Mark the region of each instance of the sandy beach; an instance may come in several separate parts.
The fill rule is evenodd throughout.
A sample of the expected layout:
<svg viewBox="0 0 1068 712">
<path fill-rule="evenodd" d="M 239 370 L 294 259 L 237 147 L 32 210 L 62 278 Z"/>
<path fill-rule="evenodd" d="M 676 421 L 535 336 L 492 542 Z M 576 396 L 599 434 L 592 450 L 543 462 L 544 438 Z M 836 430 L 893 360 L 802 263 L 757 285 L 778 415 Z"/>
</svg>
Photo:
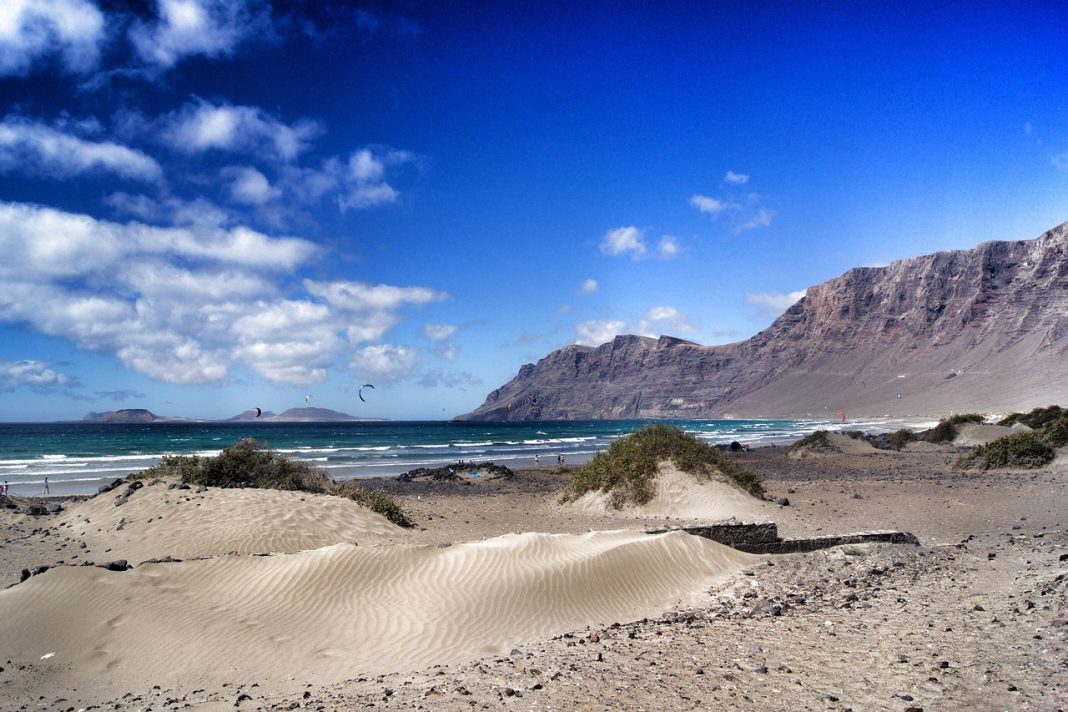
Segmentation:
<svg viewBox="0 0 1068 712">
<path fill-rule="evenodd" d="M 380 480 L 417 526 L 404 530 L 350 501 L 326 495 L 246 489 L 181 489 L 171 481 L 150 482 L 116 506 L 122 488 L 82 502 L 62 502 L 62 512 L 35 516 L 0 508 L 0 709 L 587 709 L 1054 710 L 1068 707 L 1068 460 L 1034 471 L 961 471 L 953 465 L 962 450 L 946 446 L 893 452 L 860 450 L 799 459 L 774 446 L 731 456 L 763 476 L 770 501 L 758 501 L 718 483 L 702 485 L 667 467 L 656 499 L 641 510 L 618 512 L 590 500 L 560 504 L 570 471 L 544 467 L 520 470 L 514 476 L 453 482 Z M 854 544 L 789 555 L 752 555 L 678 530 L 649 535 L 645 531 L 734 519 L 775 522 L 785 538 L 885 529 L 913 532 L 922 544 Z M 114 571 L 101 566 L 121 560 L 130 568 Z M 23 572 L 51 567 L 20 582 Z"/>
</svg>

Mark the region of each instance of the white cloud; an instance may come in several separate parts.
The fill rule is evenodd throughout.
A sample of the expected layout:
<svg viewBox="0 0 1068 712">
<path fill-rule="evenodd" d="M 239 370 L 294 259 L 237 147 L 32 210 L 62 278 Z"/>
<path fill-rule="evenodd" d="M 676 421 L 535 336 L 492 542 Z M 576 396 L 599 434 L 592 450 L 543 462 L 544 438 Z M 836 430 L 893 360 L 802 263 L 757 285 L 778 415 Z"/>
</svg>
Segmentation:
<svg viewBox="0 0 1068 712">
<path fill-rule="evenodd" d="M 730 184 L 739 185 L 747 183 L 750 177 L 749 175 L 745 174 L 736 173 L 732 170 L 728 170 L 724 177 L 723 182 Z"/>
<path fill-rule="evenodd" d="M 717 199 L 698 194 L 694 194 L 690 199 L 690 204 L 701 212 L 713 215 L 717 214 L 732 207 L 730 204 Z"/>
<path fill-rule="evenodd" d="M 362 348 L 353 355 L 350 365 L 361 377 L 374 378 L 379 380 L 394 381 L 410 376 L 413 372 L 417 361 L 417 352 L 412 347 L 387 344 L 380 344 Z"/>
<path fill-rule="evenodd" d="M 95 4 L 86 0 L 5 0 L 0 6 L 0 76 L 29 74 L 34 63 L 57 54 L 67 70 L 80 73 L 94 69 L 99 59 L 99 46 L 105 36 L 105 18 Z"/>
<path fill-rule="evenodd" d="M 639 259 L 645 255 L 647 251 L 644 241 L 644 231 L 634 226 L 625 226 L 607 231 L 600 245 L 601 252 L 611 256 L 617 256 L 627 253 L 631 254 L 632 259 Z"/>
<path fill-rule="evenodd" d="M 676 237 L 669 235 L 663 235 L 658 246 L 658 253 L 662 259 L 670 259 L 678 255 L 680 248 Z"/>
<path fill-rule="evenodd" d="M 387 285 L 370 285 L 365 283 L 344 281 L 324 282 L 305 280 L 303 285 L 309 293 L 323 299 L 332 306 L 341 310 L 356 313 L 395 309 L 405 304 L 421 305 L 443 300 L 447 298 L 447 294 L 429 288 L 417 287 L 398 287 Z"/>
<path fill-rule="evenodd" d="M 272 186 L 266 177 L 259 171 L 252 167 L 235 167 L 223 168 L 222 176 L 231 181 L 229 193 L 231 201 L 252 205 L 261 205 L 277 198 L 281 191 L 277 188 Z"/>
<path fill-rule="evenodd" d="M 457 373 L 447 372 L 441 369 L 433 369 L 422 374 L 418 381 L 419 385 L 427 387 L 451 387 L 478 386 L 482 384 L 482 379 L 475 375 L 465 371 L 462 371 Z"/>
<path fill-rule="evenodd" d="M 164 69 L 169 68 L 188 56 L 199 55 L 213 58 L 232 55 L 239 44 L 249 38 L 261 36 L 270 32 L 269 8 L 264 8 L 261 3 L 241 0 L 155 0 L 160 15 L 154 23 L 137 22 L 130 29 L 129 38 L 140 58 L 148 64 Z"/>
<path fill-rule="evenodd" d="M 115 354 L 127 367 L 156 379 L 174 383 L 204 383 L 224 379 L 233 363 L 241 363 L 267 379 L 297 384 L 321 381 L 337 360 L 356 343 L 379 339 L 399 321 L 399 309 L 444 299 L 447 295 L 428 288 L 305 280 L 304 293 L 283 294 L 284 279 L 320 252 L 311 242 L 294 237 L 270 237 L 241 226 L 153 227 L 140 223 L 121 224 L 38 206 L 0 202 L 0 321 L 21 324 L 40 333 L 66 338 L 83 348 Z"/>
<path fill-rule="evenodd" d="M 216 105 L 197 98 L 176 111 L 160 117 L 161 137 L 174 150 L 189 154 L 214 150 L 260 154 L 264 153 L 284 161 L 291 161 L 308 148 L 311 142 L 323 131 L 318 123 L 310 120 L 300 120 L 290 126 L 256 107 L 226 104 Z"/>
<path fill-rule="evenodd" d="M 775 212 L 765 207 L 763 197 L 754 191 L 743 196 L 738 195 L 723 199 L 694 194 L 690 199 L 690 204 L 701 212 L 715 217 L 722 213 L 729 215 L 732 225 L 732 233 L 737 234 L 761 227 L 770 226 L 775 216 Z M 737 185 L 747 181 L 749 176 L 742 176 L 729 171 L 724 181 Z M 733 175 L 736 180 L 728 180 Z"/>
<path fill-rule="evenodd" d="M 637 331 L 642 335 L 659 336 L 668 333 L 690 333 L 695 330 L 687 321 L 684 315 L 676 308 L 672 306 L 660 306 L 652 308 L 645 313 L 639 323 Z"/>
<path fill-rule="evenodd" d="M 455 333 L 457 329 L 457 325 L 447 324 L 424 324 L 422 332 L 425 338 L 434 341 L 442 341 L 447 339 Z"/>
<path fill-rule="evenodd" d="M 49 363 L 35 360 L 5 361 L 0 359 L 0 391 L 11 391 L 21 386 L 26 386 L 38 391 L 45 391 L 68 387 L 74 384 L 76 380 L 52 369 Z"/>
<path fill-rule="evenodd" d="M 587 295 L 595 293 L 599 289 L 599 284 L 597 280 L 592 278 L 586 278 L 583 282 L 580 288 L 580 294 Z"/>
<path fill-rule="evenodd" d="M 360 148 L 351 155 L 348 164 L 348 169 L 342 179 L 346 187 L 346 193 L 339 198 L 339 208 L 343 212 L 349 209 L 363 209 L 396 202 L 401 194 L 385 180 L 386 168 L 415 162 L 415 156 L 407 151 L 377 147 Z"/>
<path fill-rule="evenodd" d="M 747 293 L 744 298 L 748 303 L 762 308 L 762 312 L 771 315 L 777 315 L 784 311 L 805 296 L 807 290 L 799 290 L 785 294 L 774 292 Z"/>
<path fill-rule="evenodd" d="M 625 333 L 625 323 L 621 321 L 596 321 L 592 320 L 582 322 L 576 326 L 577 337 L 576 343 L 581 345 L 596 346 L 612 340 L 615 336 Z"/>
<path fill-rule="evenodd" d="M 34 121 L 9 116 L 0 121 L 0 172 L 23 172 L 61 178 L 67 178 L 95 172 L 110 172 L 125 178 L 147 181 L 158 181 L 162 179 L 162 169 L 156 161 L 142 152 L 110 142 L 89 141 Z"/>
<path fill-rule="evenodd" d="M 734 230 L 735 234 L 770 225 L 775 217 L 775 212 L 765 208 L 758 208 L 755 213 L 741 220 L 735 225 Z"/>
</svg>

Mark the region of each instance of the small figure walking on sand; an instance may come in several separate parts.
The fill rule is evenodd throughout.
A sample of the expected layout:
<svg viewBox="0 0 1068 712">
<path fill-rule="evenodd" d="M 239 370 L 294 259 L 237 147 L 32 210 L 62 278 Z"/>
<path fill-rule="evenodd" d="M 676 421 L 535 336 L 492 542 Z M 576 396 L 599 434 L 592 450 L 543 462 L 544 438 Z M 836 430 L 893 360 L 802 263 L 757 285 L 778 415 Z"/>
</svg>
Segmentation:
<svg viewBox="0 0 1068 712">
<path fill-rule="evenodd" d="M 539 455 L 535 454 L 533 458 L 534 465 L 539 465 L 540 463 Z"/>
<path fill-rule="evenodd" d="M 44 477 L 44 491 L 45 495 L 50 494 L 50 488 L 49 484 L 48 477 Z"/>
</svg>

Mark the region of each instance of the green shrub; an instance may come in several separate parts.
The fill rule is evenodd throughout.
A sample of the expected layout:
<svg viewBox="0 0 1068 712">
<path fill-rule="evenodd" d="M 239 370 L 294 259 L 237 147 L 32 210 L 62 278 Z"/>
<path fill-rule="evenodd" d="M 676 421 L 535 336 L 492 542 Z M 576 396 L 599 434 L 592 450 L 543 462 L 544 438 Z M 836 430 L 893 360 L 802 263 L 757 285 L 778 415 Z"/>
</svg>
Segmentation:
<svg viewBox="0 0 1068 712">
<path fill-rule="evenodd" d="M 274 451 L 253 439 L 245 439 L 225 449 L 216 457 L 180 456 L 167 456 L 156 466 L 132 475 L 128 479 L 143 479 L 155 477 L 179 478 L 184 483 L 216 487 L 253 486 L 258 488 L 333 494 L 348 498 L 401 526 L 407 527 L 414 526 L 400 508 L 384 490 L 367 490 L 347 484 L 340 486 L 318 468 L 306 462 L 291 459 Z"/>
<path fill-rule="evenodd" d="M 380 514 L 396 525 L 407 528 L 415 526 L 388 493 L 381 489 L 370 490 L 346 484 L 337 486 L 335 494 L 352 500 L 376 513 Z"/>
<path fill-rule="evenodd" d="M 816 430 L 793 444 L 788 452 L 793 452 L 806 448 L 817 449 L 832 448 L 829 437 L 829 432 L 825 430 Z"/>
<path fill-rule="evenodd" d="M 1034 429 L 1038 429 L 1050 422 L 1058 419 L 1068 414 L 1068 411 L 1056 405 L 1052 405 L 1045 408 L 1036 408 L 1025 414 L 1017 413 L 1013 413 L 998 422 L 999 425 L 1010 426 L 1018 422 L 1026 425 Z"/>
<path fill-rule="evenodd" d="M 1043 438 L 1047 443 L 1053 447 L 1062 447 L 1068 445 L 1068 413 L 1055 420 L 1050 421 L 1045 424 L 1040 431 Z"/>
<path fill-rule="evenodd" d="M 182 481 L 191 484 L 221 487 L 248 485 L 261 488 L 322 493 L 326 491 L 330 480 L 320 469 L 306 462 L 291 459 L 274 451 L 254 439 L 249 438 L 225 449 L 215 457 L 201 459 L 201 467 L 183 473 Z"/>
<path fill-rule="evenodd" d="M 194 454 L 193 456 L 164 456 L 159 464 L 136 473 L 131 473 L 126 479 L 130 480 L 149 479 L 160 477 L 170 477 L 186 481 L 186 477 L 191 476 L 202 468 L 202 459 Z"/>
<path fill-rule="evenodd" d="M 852 439 L 857 440 L 865 440 L 865 435 L 864 431 L 856 430 L 849 430 L 847 431 L 843 431 L 843 435 L 844 434 Z"/>
<path fill-rule="evenodd" d="M 959 433 L 958 425 L 969 423 L 981 423 L 985 421 L 984 415 L 972 413 L 973 414 L 957 414 L 940 420 L 936 426 L 924 434 L 922 439 L 932 443 L 944 443 L 953 442 Z"/>
<path fill-rule="evenodd" d="M 915 441 L 917 437 L 916 433 L 909 429 L 904 428 L 888 434 L 876 441 L 871 443 L 878 448 L 898 451 L 902 450 L 908 443 Z"/>
<path fill-rule="evenodd" d="M 1011 434 L 978 447 L 974 453 L 961 459 L 961 466 L 983 469 L 1006 467 L 1018 467 L 1031 468 L 1040 467 L 1052 461 L 1055 455 L 1053 448 L 1046 441 L 1038 431 Z"/>
<path fill-rule="evenodd" d="M 706 479 L 718 472 L 752 495 L 763 495 L 763 484 L 757 475 L 734 464 L 718 449 L 677 428 L 661 425 L 651 425 L 617 440 L 605 451 L 600 453 L 576 471 L 564 496 L 564 501 L 572 501 L 591 491 L 607 492 L 612 506 L 618 509 L 628 503 L 641 504 L 648 502 L 654 495 L 653 484 L 660 462 L 671 461 L 681 470 Z"/>
</svg>

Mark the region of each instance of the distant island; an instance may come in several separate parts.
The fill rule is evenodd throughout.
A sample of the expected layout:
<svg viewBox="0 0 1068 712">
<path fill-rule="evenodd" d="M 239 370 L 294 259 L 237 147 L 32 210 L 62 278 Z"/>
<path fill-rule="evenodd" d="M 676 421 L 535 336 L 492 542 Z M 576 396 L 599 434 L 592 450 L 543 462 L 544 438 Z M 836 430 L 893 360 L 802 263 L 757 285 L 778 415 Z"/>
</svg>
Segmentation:
<svg viewBox="0 0 1068 712">
<path fill-rule="evenodd" d="M 315 407 L 295 407 L 278 414 L 268 411 L 260 411 L 259 416 L 256 409 L 247 410 L 232 417 L 219 421 L 200 421 L 188 418 L 157 415 L 146 409 L 124 409 L 102 412 L 89 412 L 81 422 L 92 423 L 138 424 L 162 422 L 224 422 L 247 421 L 270 422 L 316 422 L 381 421 L 386 419 L 358 417 L 330 409 Z"/>
</svg>

